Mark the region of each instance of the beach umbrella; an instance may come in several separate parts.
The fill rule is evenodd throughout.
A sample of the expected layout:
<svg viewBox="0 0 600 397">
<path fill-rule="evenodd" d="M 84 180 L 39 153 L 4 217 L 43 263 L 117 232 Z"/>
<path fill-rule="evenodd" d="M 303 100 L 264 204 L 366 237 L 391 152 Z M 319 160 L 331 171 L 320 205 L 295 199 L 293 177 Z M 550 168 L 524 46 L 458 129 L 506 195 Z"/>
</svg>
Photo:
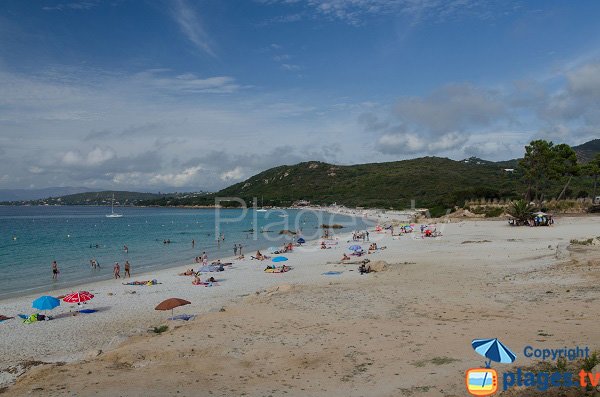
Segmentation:
<svg viewBox="0 0 600 397">
<path fill-rule="evenodd" d="M 47 310 L 51 310 L 56 307 L 60 305 L 60 300 L 54 297 L 50 296 L 41 296 L 33 301 L 32 306 L 33 308 L 46 311 Z"/>
<path fill-rule="evenodd" d="M 508 364 L 514 362 L 517 356 L 511 351 L 496 338 L 492 339 L 476 339 L 472 341 L 472 346 L 475 351 L 479 354 L 487 358 L 491 361 Z"/>
<path fill-rule="evenodd" d="M 516 359 L 516 355 L 508 348 L 500 342 L 496 337 L 492 339 L 476 339 L 472 341 L 472 347 L 477 353 L 489 359 L 485 367 L 489 368 L 492 361 L 506 364 L 514 362 Z M 483 379 L 482 385 L 484 385 L 487 377 L 487 371 Z"/>
<path fill-rule="evenodd" d="M 171 310 L 172 312 L 172 318 L 173 316 L 173 312 L 174 308 L 179 307 L 185 305 L 191 304 L 192 303 L 188 301 L 183 299 L 177 298 L 170 298 L 166 300 L 165 300 L 157 305 L 154 310 L 162 310 L 160 311 Z"/>
<path fill-rule="evenodd" d="M 303 244 L 307 241 L 303 238 L 301 237 L 297 239 L 297 243 L 299 244 Z"/>
<path fill-rule="evenodd" d="M 64 301 L 68 303 L 80 303 L 85 302 L 92 299 L 94 295 L 86 291 L 80 291 L 78 292 L 72 293 L 64 297 L 63 300 Z"/>
<path fill-rule="evenodd" d="M 362 247 L 359 245 L 353 245 L 349 247 L 349 250 L 356 251 L 362 250 Z"/>
<path fill-rule="evenodd" d="M 272 262 L 283 262 L 288 260 L 288 258 L 283 256 L 277 256 L 279 257 L 274 257 L 272 260 Z"/>
</svg>

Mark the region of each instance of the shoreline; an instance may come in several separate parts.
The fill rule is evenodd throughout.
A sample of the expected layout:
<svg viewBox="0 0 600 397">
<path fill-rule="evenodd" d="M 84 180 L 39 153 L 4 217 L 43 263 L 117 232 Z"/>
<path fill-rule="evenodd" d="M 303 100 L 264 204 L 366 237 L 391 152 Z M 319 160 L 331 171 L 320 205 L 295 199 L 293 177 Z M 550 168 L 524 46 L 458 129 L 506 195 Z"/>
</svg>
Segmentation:
<svg viewBox="0 0 600 397">
<path fill-rule="evenodd" d="M 153 339 L 147 332 L 150 327 L 165 324 L 166 313 L 152 310 L 158 302 L 169 297 L 179 297 L 193 303 L 178 310 L 176 314 L 189 313 L 208 319 L 239 314 L 246 301 L 267 294 L 289 292 L 281 297 L 299 307 L 309 303 L 313 318 L 328 318 L 327 312 L 347 304 L 369 318 L 369 306 L 354 300 L 336 302 L 337 298 L 353 292 L 345 292 L 315 301 L 308 292 L 317 296 L 339 285 L 359 294 L 381 294 L 379 283 L 392 283 L 388 288 L 400 288 L 398 294 L 414 290 L 414 297 L 406 297 L 394 304 L 395 294 L 386 299 L 393 313 L 408 303 L 416 306 L 400 318 L 407 318 L 393 327 L 400 333 L 407 325 L 424 323 L 428 317 L 437 318 L 428 311 L 437 311 L 435 302 L 453 302 L 452 308 L 471 313 L 473 302 L 452 294 L 449 290 L 468 281 L 469 294 L 482 294 L 489 300 L 488 305 L 502 308 L 504 303 L 530 301 L 534 297 L 544 300 L 560 295 L 547 295 L 545 291 L 557 289 L 552 284 L 574 285 L 579 281 L 575 273 L 553 279 L 544 272 L 565 260 L 570 239 L 590 237 L 598 229 L 600 218 L 565 218 L 551 228 L 512 228 L 500 221 L 477 220 L 439 225 L 444 229 L 444 238 L 421 239 L 418 234 L 398 236 L 371 233 L 372 240 L 389 248 L 366 257 L 372 261 L 381 259 L 392 265 L 393 272 L 361 277 L 356 270 L 357 265 L 337 265 L 350 235 L 337 235 L 338 244 L 327 250 L 319 250 L 317 239 L 287 255 L 293 271 L 282 274 L 269 274 L 262 271 L 268 262 L 248 260 L 238 261 L 224 272 L 204 275 L 203 279 L 214 274 L 221 286 L 209 288 L 192 286 L 190 277 L 174 275 L 184 267 L 164 269 L 156 273 L 163 284 L 156 286 L 124 286 L 109 279 L 90 288 L 96 296 L 87 307 L 100 309 L 98 313 L 63 317 L 46 323 L 26 325 L 17 319 L 0 324 L 0 338 L 7 342 L 8 349 L 0 368 L 15 367 L 18 362 L 33 360 L 52 362 L 87 362 L 110 357 L 130 345 Z M 210 325 L 201 321 L 179 322 L 167 321 L 171 332 Z M 8 306 L 2 301 L 2 311 L 11 310 L 11 314 L 30 307 L 30 301 L 18 297 Z M 490 290 L 484 277 L 492 276 L 505 287 L 497 291 Z M 245 333 L 235 336 L 224 330 L 224 335 L 238 341 L 253 336 Z M 525 323 L 521 331 L 545 328 L 542 324 Z M 0 375 L 0 383 L 10 384 L 14 376 Z M 580 337 L 590 336 L 588 328 L 577 327 Z M 21 340 L 38 340 L 24 351 Z M 519 284 L 507 283 L 507 278 L 523 277 Z M 340 275 L 328 276 L 321 274 L 327 271 L 342 271 Z M 427 326 L 428 333 L 435 332 L 435 322 Z M 541 277 L 530 278 L 527 274 L 540 271 Z M 585 339 L 573 342 L 590 343 L 598 339 Z M 522 321 L 518 314 L 511 314 L 517 322 Z M 258 319 L 269 314 L 264 312 L 257 313 Z M 383 305 L 378 297 L 372 304 Z M 49 331 L 55 339 L 47 342 Z M 378 322 L 389 316 L 383 312 Z M 168 347 L 158 345 L 158 353 Z M 519 292 L 520 284 L 527 292 Z M 412 312 L 423 314 L 413 318 Z M 299 330 L 286 332 L 296 335 Z M 226 314 L 219 314 L 224 306 Z M 330 307 L 328 299 L 336 304 Z M 430 278 L 433 271 L 437 278 Z M 589 327 L 584 319 L 582 325 Z"/>
<path fill-rule="evenodd" d="M 60 278 L 57 284 L 39 287 L 33 287 L 24 292 L 12 292 L 0 297 L 0 305 L 13 299 L 24 298 L 31 298 L 32 300 L 41 294 L 56 295 L 60 295 L 59 291 L 72 290 L 85 287 L 89 288 L 99 283 L 109 282 L 114 279 L 111 272 L 102 274 L 92 274 L 86 279 L 67 281 L 62 282 Z M 134 268 L 135 277 L 145 277 L 160 271 L 187 266 L 199 265 L 192 262 L 194 258 L 172 260 L 165 264 L 158 263 L 146 265 L 142 267 L 139 273 L 136 273 Z M 317 207 L 304 208 L 306 209 L 331 215 L 340 215 L 347 216 L 351 218 L 367 220 L 362 215 L 343 212 L 329 211 L 325 208 Z M 234 257 L 225 253 L 227 249 L 221 253 L 217 252 L 212 261 L 218 260 L 231 262 Z M 309 242 L 317 240 L 321 237 L 312 235 L 303 237 Z M 273 245 L 265 242 L 265 246 L 261 246 L 257 248 L 251 248 L 253 252 L 254 249 L 264 250 Z M 144 206 L 131 206 L 131 208 L 153 208 Z M 218 208 L 210 207 L 212 208 L 198 208 L 213 210 Z M 170 208 L 189 209 L 181 207 L 168 207 Z M 280 209 L 273 209 L 273 211 L 286 210 L 282 208 Z M 104 206 L 92 206 L 88 205 L 87 207 L 106 207 Z M 223 208 L 229 210 L 237 210 L 234 208 Z M 82 258 L 81 261 L 86 262 L 87 258 Z M 371 221 L 376 221 L 376 219 L 368 219 Z M 61 206 L 64 207 L 74 207 L 72 206 Z M 297 210 L 296 208 L 286 208 Z M 246 249 L 250 247 L 243 247 Z"/>
</svg>

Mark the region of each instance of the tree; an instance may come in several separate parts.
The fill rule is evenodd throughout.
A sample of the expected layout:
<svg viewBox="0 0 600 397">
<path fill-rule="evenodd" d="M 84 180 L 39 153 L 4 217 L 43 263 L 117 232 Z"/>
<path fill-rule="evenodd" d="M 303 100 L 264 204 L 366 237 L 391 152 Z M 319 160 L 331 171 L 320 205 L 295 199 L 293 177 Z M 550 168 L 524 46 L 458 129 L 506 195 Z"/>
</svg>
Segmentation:
<svg viewBox="0 0 600 397">
<path fill-rule="evenodd" d="M 575 151 L 567 144 L 560 144 L 552 147 L 553 156 L 552 161 L 553 173 L 558 176 L 568 177 L 567 181 L 559 195 L 557 200 L 561 200 L 568 188 L 568 187 L 574 176 L 578 175 L 580 171 L 580 167 L 577 162 L 577 156 Z"/>
<path fill-rule="evenodd" d="M 554 143 L 543 140 L 535 140 L 525 147 L 525 154 L 523 159 L 518 163 L 523 170 L 523 175 L 528 187 L 526 194 L 526 200 L 531 201 L 542 202 L 544 195 L 544 191 L 547 187 L 548 182 L 556 175 L 557 168 L 551 164 L 557 153 L 553 150 Z"/>
<path fill-rule="evenodd" d="M 593 159 L 582 167 L 585 174 L 589 176 L 593 177 L 593 189 L 592 198 L 595 198 L 597 193 L 598 179 L 600 175 L 600 153 L 598 153 Z"/>
<path fill-rule="evenodd" d="M 508 214 L 515 218 L 517 222 L 517 225 L 521 225 L 526 223 L 532 216 L 534 209 L 529 202 L 521 199 L 517 201 L 512 202 L 508 210 Z"/>
</svg>

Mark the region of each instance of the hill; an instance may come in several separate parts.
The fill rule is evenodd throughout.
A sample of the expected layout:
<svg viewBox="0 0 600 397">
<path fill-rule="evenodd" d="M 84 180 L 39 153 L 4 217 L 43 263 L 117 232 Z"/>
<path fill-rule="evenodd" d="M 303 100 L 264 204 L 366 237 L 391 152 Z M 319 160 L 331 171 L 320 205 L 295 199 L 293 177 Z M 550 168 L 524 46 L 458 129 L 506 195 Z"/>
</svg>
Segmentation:
<svg viewBox="0 0 600 397">
<path fill-rule="evenodd" d="M 573 148 L 577 154 L 578 160 L 584 163 L 590 161 L 596 154 L 600 153 L 600 139 L 595 139 L 585 143 L 581 145 L 575 146 Z"/>
<path fill-rule="evenodd" d="M 417 207 L 451 206 L 462 202 L 466 199 L 483 197 L 494 198 L 513 198 L 518 196 L 518 191 L 521 189 L 518 172 L 504 172 L 505 167 L 492 162 L 480 161 L 456 161 L 444 158 L 427 157 L 393 162 L 341 166 L 320 162 L 305 162 L 294 165 L 284 165 L 264 171 L 242 182 L 235 184 L 212 195 L 208 195 L 199 199 L 168 199 L 168 205 L 214 205 L 214 197 L 240 197 L 250 202 L 253 197 L 264 198 L 264 206 L 287 206 L 298 200 L 304 199 L 316 204 L 331 204 L 335 202 L 348 206 L 355 206 L 389 208 L 410 208 L 413 198 Z"/>
<path fill-rule="evenodd" d="M 114 193 L 115 205 L 137 205 L 142 201 L 162 199 L 165 196 L 174 196 L 151 193 L 146 193 L 123 191 L 102 191 L 100 192 L 90 192 L 71 194 L 62 196 L 45 198 L 34 200 L 22 200 L 5 202 L 2 204 L 19 205 L 107 205 L 111 205 L 112 198 Z"/>
<path fill-rule="evenodd" d="M 92 189 L 81 187 L 47 187 L 49 188 L 33 189 L 0 189 L 0 202 L 5 201 L 12 201 L 35 200 L 50 197 L 54 197 L 92 191 Z"/>
</svg>

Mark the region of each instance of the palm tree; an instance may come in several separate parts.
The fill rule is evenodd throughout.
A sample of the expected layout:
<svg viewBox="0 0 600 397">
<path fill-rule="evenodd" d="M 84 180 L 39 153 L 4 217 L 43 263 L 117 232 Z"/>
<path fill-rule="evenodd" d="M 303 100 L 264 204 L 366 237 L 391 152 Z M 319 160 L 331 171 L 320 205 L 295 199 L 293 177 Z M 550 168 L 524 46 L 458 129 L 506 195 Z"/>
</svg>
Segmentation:
<svg viewBox="0 0 600 397">
<path fill-rule="evenodd" d="M 534 209 L 532 205 L 528 202 L 522 199 L 517 201 L 512 202 L 507 212 L 516 219 L 518 225 L 522 225 L 526 223 L 531 217 L 533 213 Z"/>
</svg>

